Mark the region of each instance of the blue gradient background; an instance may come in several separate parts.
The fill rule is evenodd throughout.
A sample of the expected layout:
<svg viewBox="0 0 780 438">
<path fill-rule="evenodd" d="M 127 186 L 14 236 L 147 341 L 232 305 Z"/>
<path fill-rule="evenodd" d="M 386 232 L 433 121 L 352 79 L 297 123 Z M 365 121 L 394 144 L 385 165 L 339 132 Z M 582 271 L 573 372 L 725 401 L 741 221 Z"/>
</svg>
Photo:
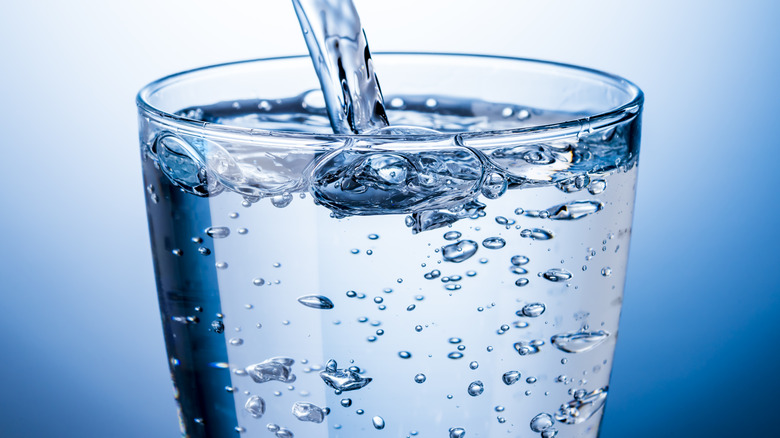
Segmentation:
<svg viewBox="0 0 780 438">
<path fill-rule="evenodd" d="M 713 436 L 775 436 L 774 401 L 780 392 L 778 356 L 780 297 L 778 282 L 778 186 L 773 164 L 780 142 L 776 129 L 780 96 L 780 1 L 552 1 L 397 0 L 384 2 L 356 0 L 373 50 L 465 51 L 540 58 L 584 65 L 622 75 L 638 83 L 646 95 L 640 174 L 629 274 L 619 343 L 602 437 Z M 6 2 L 0 9 L 0 159 L 4 188 L 0 193 L 0 258 L 0 437 L 174 437 L 178 431 L 155 295 L 137 146 L 134 94 L 148 81 L 181 70 L 212 63 L 305 52 L 289 1 L 116 1 Z"/>
</svg>

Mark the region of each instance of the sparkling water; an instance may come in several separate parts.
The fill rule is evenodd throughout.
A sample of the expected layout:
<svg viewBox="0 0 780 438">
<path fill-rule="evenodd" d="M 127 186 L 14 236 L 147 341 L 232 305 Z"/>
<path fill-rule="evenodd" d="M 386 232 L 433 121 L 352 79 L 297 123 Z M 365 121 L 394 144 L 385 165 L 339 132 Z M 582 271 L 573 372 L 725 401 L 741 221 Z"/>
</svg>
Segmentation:
<svg viewBox="0 0 780 438">
<path fill-rule="evenodd" d="M 339 144 L 264 151 L 241 143 L 172 133 L 155 121 L 141 120 L 145 186 L 166 343 L 184 430 L 191 437 L 405 437 L 596 436 L 606 401 L 622 296 L 634 197 L 638 120 L 634 117 L 605 130 L 587 130 L 564 141 L 508 144 L 481 134 L 478 145 L 468 133 L 567 120 L 580 116 L 498 103 L 433 96 L 389 96 L 387 116 L 392 126 L 415 125 L 417 130 L 388 132 L 388 136 L 353 138 Z M 234 101 L 181 110 L 180 115 L 205 122 L 293 132 L 330 132 L 330 123 L 318 91 L 287 99 Z"/>
</svg>

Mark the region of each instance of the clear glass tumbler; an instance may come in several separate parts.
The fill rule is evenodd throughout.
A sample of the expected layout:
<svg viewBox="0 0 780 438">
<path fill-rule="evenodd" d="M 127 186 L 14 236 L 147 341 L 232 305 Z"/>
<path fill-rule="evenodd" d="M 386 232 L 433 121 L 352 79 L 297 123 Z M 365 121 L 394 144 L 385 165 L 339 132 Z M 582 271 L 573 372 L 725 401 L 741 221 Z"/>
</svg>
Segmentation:
<svg viewBox="0 0 780 438">
<path fill-rule="evenodd" d="M 532 60 L 468 55 L 389 53 L 373 57 L 393 129 L 362 135 L 334 135 L 330 130 L 317 80 L 308 57 L 265 59 L 214 66 L 173 75 L 148 85 L 138 95 L 141 150 L 148 216 L 161 314 L 183 435 L 193 437 L 406 437 L 597 436 L 606 401 L 624 286 L 636 180 L 643 94 L 635 85 L 621 78 L 585 68 Z"/>
</svg>

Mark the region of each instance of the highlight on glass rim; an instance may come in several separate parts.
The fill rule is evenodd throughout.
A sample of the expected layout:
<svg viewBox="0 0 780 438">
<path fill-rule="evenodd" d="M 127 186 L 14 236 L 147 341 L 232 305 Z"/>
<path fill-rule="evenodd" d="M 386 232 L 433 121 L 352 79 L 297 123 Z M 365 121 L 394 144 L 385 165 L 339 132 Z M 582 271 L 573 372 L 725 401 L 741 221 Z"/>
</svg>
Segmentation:
<svg viewBox="0 0 780 438">
<path fill-rule="evenodd" d="M 357 11 L 350 0 L 292 0 L 310 54 L 211 66 L 173 75 L 149 84 L 138 95 L 140 146 L 149 225 L 164 333 L 183 437 L 364 437 L 597 437 L 606 404 L 624 286 L 638 164 L 643 94 L 631 81 L 599 71 L 543 61 L 468 54 L 371 53 Z"/>
</svg>

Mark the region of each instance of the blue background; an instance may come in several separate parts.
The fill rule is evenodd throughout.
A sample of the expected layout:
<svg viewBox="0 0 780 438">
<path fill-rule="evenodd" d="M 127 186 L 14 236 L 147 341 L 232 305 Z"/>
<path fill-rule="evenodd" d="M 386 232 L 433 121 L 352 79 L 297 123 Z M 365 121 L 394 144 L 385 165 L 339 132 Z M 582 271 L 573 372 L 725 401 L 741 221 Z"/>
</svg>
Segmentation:
<svg viewBox="0 0 780 438">
<path fill-rule="evenodd" d="M 373 50 L 463 51 L 539 58 L 583 65 L 619 74 L 637 82 L 646 94 L 640 173 L 629 273 L 619 343 L 602 437 L 713 436 L 771 436 L 779 388 L 780 288 L 778 284 L 778 186 L 774 163 L 779 145 L 777 104 L 780 100 L 780 1 L 588 1 L 356 0 Z M 0 162 L 3 188 L 0 192 L 0 311 L 0 437 L 171 437 L 179 435 L 155 296 L 138 155 L 134 95 L 147 82 L 172 72 L 212 63 L 306 52 L 289 1 L 49 1 L 5 3 L 0 10 Z"/>
</svg>

